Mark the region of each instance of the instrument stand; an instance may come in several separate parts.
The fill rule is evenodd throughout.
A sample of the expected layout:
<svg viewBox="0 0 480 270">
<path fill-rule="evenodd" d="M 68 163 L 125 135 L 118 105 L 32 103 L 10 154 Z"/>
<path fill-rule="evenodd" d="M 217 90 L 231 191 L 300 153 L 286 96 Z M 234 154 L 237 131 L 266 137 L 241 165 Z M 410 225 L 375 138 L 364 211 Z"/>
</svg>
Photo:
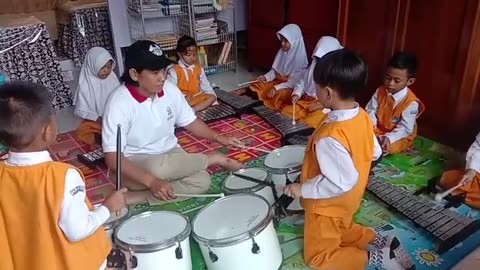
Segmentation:
<svg viewBox="0 0 480 270">
<path fill-rule="evenodd" d="M 275 203 L 272 205 L 274 213 L 274 223 L 275 227 L 278 227 L 279 224 L 281 219 L 287 216 L 287 214 L 286 210 L 280 202 L 279 198 L 277 194 L 275 186 L 273 182 L 270 182 L 269 185 L 272 191 Z"/>
</svg>

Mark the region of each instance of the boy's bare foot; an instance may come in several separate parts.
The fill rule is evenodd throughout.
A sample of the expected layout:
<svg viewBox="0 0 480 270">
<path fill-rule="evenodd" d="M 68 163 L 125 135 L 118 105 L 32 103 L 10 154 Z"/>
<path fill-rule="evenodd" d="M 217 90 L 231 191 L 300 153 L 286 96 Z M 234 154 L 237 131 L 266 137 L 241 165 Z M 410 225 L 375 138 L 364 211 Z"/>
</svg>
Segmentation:
<svg viewBox="0 0 480 270">
<path fill-rule="evenodd" d="M 226 155 L 216 152 L 212 152 L 214 153 L 208 153 L 206 154 L 208 158 L 209 164 L 207 165 L 211 166 L 214 165 L 218 165 L 230 171 L 236 171 L 240 169 L 245 168 L 244 164 L 238 161 L 228 157 Z"/>
</svg>

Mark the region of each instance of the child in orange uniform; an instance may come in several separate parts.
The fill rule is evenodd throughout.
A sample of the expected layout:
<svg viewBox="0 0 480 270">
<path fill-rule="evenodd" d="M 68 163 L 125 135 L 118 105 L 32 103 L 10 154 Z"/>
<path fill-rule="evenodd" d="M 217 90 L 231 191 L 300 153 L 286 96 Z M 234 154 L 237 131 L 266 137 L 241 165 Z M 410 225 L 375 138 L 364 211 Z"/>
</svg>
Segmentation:
<svg viewBox="0 0 480 270">
<path fill-rule="evenodd" d="M 278 51 L 270 71 L 264 75 L 258 77 L 258 82 L 250 86 L 250 90 L 256 93 L 261 101 L 263 101 L 265 106 L 273 109 L 280 110 L 290 103 L 290 99 L 293 89 L 302 77 L 308 66 L 308 60 L 302 34 L 300 28 L 295 24 L 288 24 L 277 32 L 277 36 L 281 43 L 281 49 Z"/>
<path fill-rule="evenodd" d="M 401 152 L 410 147 L 417 134 L 417 129 L 416 120 L 423 112 L 425 108 L 423 104 L 409 88 L 416 81 L 417 59 L 414 54 L 403 52 L 397 52 L 389 61 L 384 81 L 384 85 L 379 87 L 367 105 L 366 110 L 370 116 L 376 129 L 375 132 L 379 138 L 384 154 L 391 154 Z"/>
<path fill-rule="evenodd" d="M 316 128 L 325 116 L 324 108 L 318 101 L 316 95 L 316 86 L 313 77 L 313 73 L 316 63 L 316 58 L 320 58 L 329 52 L 343 48 L 336 38 L 329 36 L 323 36 L 318 42 L 315 48 L 312 58 L 312 62 L 305 74 L 298 84 L 295 87 L 291 99 L 292 105 L 285 106 L 282 110 L 282 114 L 293 117 L 293 110 L 295 109 L 295 118 L 300 121 L 314 128 Z M 294 107 L 293 104 L 297 105 Z"/>
<path fill-rule="evenodd" d="M 453 192 L 452 195 L 458 195 L 465 194 L 465 203 L 474 208 L 480 209 L 480 133 L 477 135 L 475 140 L 470 147 L 466 155 L 466 165 L 464 170 L 451 170 L 444 172 L 444 173 L 441 179 L 441 183 L 445 189 L 449 189 L 460 183 L 464 184 Z"/>
<path fill-rule="evenodd" d="M 188 36 L 183 36 L 178 40 L 176 49 L 178 57 L 178 64 L 173 65 L 173 67 L 169 69 L 168 75 L 170 80 L 177 85 L 187 100 L 189 104 L 196 112 L 201 111 L 209 107 L 216 102 L 216 95 L 207 78 L 204 70 L 198 63 L 197 45 L 195 40 Z"/>
<path fill-rule="evenodd" d="M 401 247 L 397 238 L 383 238 L 370 229 L 355 223 L 353 219 L 355 212 L 359 209 L 366 186 L 372 161 L 379 158 L 382 152 L 376 139 L 371 121 L 367 113 L 355 102 L 355 98 L 364 89 L 367 77 L 367 67 L 363 60 L 354 52 L 347 49 L 341 49 L 329 53 L 318 60 L 314 71 L 314 79 L 317 86 L 317 97 L 324 107 L 331 109 L 326 118 L 317 128 L 308 141 L 300 182 L 285 187 L 285 194 L 295 198 L 302 197 L 302 205 L 305 210 L 304 258 L 307 264 L 314 269 L 343 270 L 364 269 L 368 263 L 391 270 L 402 269 L 411 269 L 413 263 L 407 252 Z M 370 252 L 366 250 L 369 243 L 378 249 Z M 397 260 L 397 255 L 408 259 L 404 261 Z"/>
<path fill-rule="evenodd" d="M 0 261 L 0 270 L 25 269 L 40 269 L 63 270 L 105 269 L 107 256 L 111 249 L 111 245 L 102 225 L 110 218 L 110 213 L 121 210 L 125 203 L 124 190 L 114 192 L 103 205 L 95 209 L 86 197 L 85 183 L 82 174 L 71 165 L 52 161 L 46 148 L 56 140 L 57 130 L 50 94 L 47 89 L 40 85 L 23 82 L 14 82 L 0 86 L 0 142 L 8 146 L 10 151 L 8 159 L 0 163 L 0 253 L 2 257 Z"/>
</svg>

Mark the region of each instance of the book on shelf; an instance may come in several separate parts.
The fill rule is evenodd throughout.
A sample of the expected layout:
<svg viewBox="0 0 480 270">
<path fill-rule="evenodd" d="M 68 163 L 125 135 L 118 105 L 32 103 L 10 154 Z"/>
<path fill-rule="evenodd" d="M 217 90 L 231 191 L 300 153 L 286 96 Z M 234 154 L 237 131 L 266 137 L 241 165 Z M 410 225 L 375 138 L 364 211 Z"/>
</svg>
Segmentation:
<svg viewBox="0 0 480 270">
<path fill-rule="evenodd" d="M 233 46 L 233 42 L 231 41 L 227 41 L 227 42 L 216 44 L 214 44 L 206 46 L 207 53 L 209 66 L 220 65 L 225 64 L 228 62 L 231 51 Z"/>
</svg>

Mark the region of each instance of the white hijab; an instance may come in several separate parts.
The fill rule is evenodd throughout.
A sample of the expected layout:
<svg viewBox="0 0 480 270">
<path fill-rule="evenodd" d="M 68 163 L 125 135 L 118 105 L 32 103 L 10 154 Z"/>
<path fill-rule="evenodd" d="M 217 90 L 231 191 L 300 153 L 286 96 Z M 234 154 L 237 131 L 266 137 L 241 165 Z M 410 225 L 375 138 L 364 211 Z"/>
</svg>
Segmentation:
<svg viewBox="0 0 480 270">
<path fill-rule="evenodd" d="M 336 38 L 329 36 L 323 36 L 318 41 L 313 53 L 312 58 L 312 62 L 310 65 L 306 74 L 305 83 L 305 90 L 304 90 L 306 94 L 312 97 L 316 97 L 316 88 L 313 76 L 313 72 L 316 65 L 316 57 L 321 58 L 326 54 L 333 51 L 338 50 L 343 48 L 340 43 Z"/>
<path fill-rule="evenodd" d="M 278 51 L 272 66 L 273 69 L 281 75 L 289 75 L 296 72 L 306 69 L 308 66 L 308 60 L 307 56 L 304 42 L 302 34 L 300 28 L 295 24 L 288 24 L 281 29 L 277 34 L 278 39 L 281 40 L 280 35 L 284 37 L 288 40 L 291 45 L 291 47 L 288 51 L 284 51 L 282 48 Z"/>
<path fill-rule="evenodd" d="M 104 79 L 98 78 L 98 73 L 102 67 L 110 61 L 113 61 L 112 70 L 115 66 L 115 61 L 106 49 L 99 47 L 93 47 L 88 51 L 81 69 L 79 77 L 79 82 L 74 100 L 75 110 L 75 115 L 79 116 L 80 118 L 94 121 L 103 116 L 107 99 L 110 93 L 120 85 L 120 83 L 116 75 L 113 71 Z"/>
</svg>

